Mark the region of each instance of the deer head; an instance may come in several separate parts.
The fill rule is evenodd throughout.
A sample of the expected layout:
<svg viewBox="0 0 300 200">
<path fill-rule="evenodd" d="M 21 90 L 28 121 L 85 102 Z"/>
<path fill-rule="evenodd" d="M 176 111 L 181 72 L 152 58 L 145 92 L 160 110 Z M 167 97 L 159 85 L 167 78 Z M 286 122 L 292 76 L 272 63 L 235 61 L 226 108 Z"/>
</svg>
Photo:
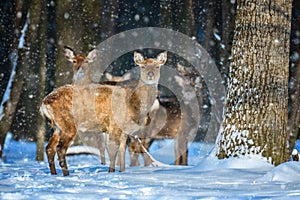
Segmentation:
<svg viewBox="0 0 300 200">
<path fill-rule="evenodd" d="M 167 53 L 166 51 L 161 53 L 155 58 L 149 58 L 145 59 L 143 55 L 141 53 L 135 52 L 134 53 L 134 61 L 140 68 L 140 80 L 147 84 L 151 84 L 158 83 L 159 77 L 160 79 L 160 70 L 161 66 L 165 64 L 167 60 Z"/>
<path fill-rule="evenodd" d="M 86 80 L 87 83 L 90 82 L 89 75 L 88 64 L 96 60 L 97 56 L 97 54 L 96 49 L 91 50 L 88 54 L 87 56 L 83 54 L 80 54 L 76 55 L 76 53 L 69 47 L 66 46 L 64 47 L 66 59 L 72 63 L 73 63 L 73 70 L 74 74 L 73 79 L 73 83 L 76 82 L 83 81 L 81 80 Z"/>
</svg>

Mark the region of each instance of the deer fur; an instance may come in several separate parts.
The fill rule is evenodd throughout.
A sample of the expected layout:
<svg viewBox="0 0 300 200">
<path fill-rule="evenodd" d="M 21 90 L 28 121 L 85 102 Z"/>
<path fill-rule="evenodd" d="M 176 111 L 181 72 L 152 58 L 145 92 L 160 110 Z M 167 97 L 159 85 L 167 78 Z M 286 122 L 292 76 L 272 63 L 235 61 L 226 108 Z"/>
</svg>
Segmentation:
<svg viewBox="0 0 300 200">
<path fill-rule="evenodd" d="M 141 130 L 142 134 L 139 136 L 145 149 L 148 151 L 154 140 L 161 139 L 175 139 L 174 147 L 175 153 L 175 165 L 188 165 L 188 141 L 191 136 L 190 133 L 196 130 L 190 128 L 191 124 L 195 125 L 195 122 L 189 114 L 191 111 L 189 106 L 185 106 L 186 101 L 188 104 L 190 96 L 184 96 L 191 93 L 191 91 L 186 90 L 192 86 L 196 93 L 198 95 L 200 89 L 199 85 L 200 79 L 199 75 L 190 69 L 178 64 L 177 64 L 176 68 L 180 76 L 174 76 L 175 80 L 182 89 L 183 97 L 183 103 L 181 108 L 177 98 L 158 98 L 159 105 L 156 108 L 151 110 L 150 117 L 150 123 Z M 144 165 L 147 166 L 153 162 L 142 149 L 140 144 L 133 138 L 130 138 L 128 143 L 130 155 L 131 166 L 139 166 L 140 164 L 138 158 L 141 153 L 144 159 Z M 197 98 L 200 108 L 202 105 L 202 97 L 198 96 L 194 96 Z"/>
<path fill-rule="evenodd" d="M 42 102 L 40 109 L 40 114 L 50 121 L 50 124 L 54 132 L 52 136 L 49 140 L 46 150 L 47 155 L 51 173 L 56 175 L 56 170 L 54 164 L 54 157 L 57 151 L 61 161 L 64 157 L 60 150 L 62 144 L 58 145 L 60 140 L 70 142 L 65 146 L 69 146 L 73 139 L 77 134 L 78 130 L 73 118 L 72 109 L 72 104 L 67 104 L 64 102 L 72 102 L 73 97 L 74 83 L 81 84 L 85 83 L 88 84 L 92 82 L 82 75 L 88 70 L 88 64 L 95 60 L 97 55 L 95 50 L 90 51 L 87 56 L 83 54 L 77 54 L 69 47 L 65 46 L 64 48 L 66 59 L 72 63 L 73 63 L 73 76 L 72 85 L 68 85 L 62 86 L 58 88 L 46 96 Z M 101 142 L 98 147 L 100 152 L 101 164 L 105 164 L 105 143 Z M 98 133 L 101 141 L 105 140 L 105 134 Z M 71 139 L 65 139 L 65 137 L 73 138 Z"/>
<path fill-rule="evenodd" d="M 71 142 L 75 137 L 77 130 L 87 131 L 108 132 L 107 149 L 110 161 L 109 172 L 115 171 L 115 162 L 118 152 L 120 157 L 120 171 L 125 171 L 125 153 L 127 136 L 139 130 L 144 125 L 146 117 L 156 98 L 157 92 L 157 86 L 160 75 L 160 68 L 166 61 L 167 57 L 166 52 L 159 54 L 156 59 L 146 59 L 139 53 L 135 52 L 134 56 L 134 60 L 141 70 L 141 75 L 137 87 L 134 89 L 117 85 L 96 84 L 91 82 L 89 78 L 88 67 L 78 70 L 79 74 L 74 75 L 74 82 L 80 84 L 67 85 L 59 88 L 44 98 L 40 110 L 42 115 L 49 119 L 54 129 L 53 135 L 50 139 L 46 149 L 50 170 L 52 174 L 56 174 L 54 162 L 54 156 L 57 150 L 59 162 L 64 175 L 69 175 L 65 154 Z"/>
<path fill-rule="evenodd" d="M 142 144 L 145 148 L 148 151 L 154 140 L 165 139 L 175 139 L 174 147 L 175 159 L 175 165 L 188 165 L 188 153 L 187 149 L 188 143 L 188 138 L 181 126 L 183 115 L 182 117 L 180 105 L 176 97 L 158 97 L 155 101 L 151 108 L 150 112 L 147 119 L 148 123 L 146 122 L 139 133 L 135 133 L 141 140 Z M 130 166 L 139 166 L 139 155 L 142 154 L 144 161 L 144 165 L 147 166 L 151 165 L 152 161 L 150 157 L 144 152 L 139 142 L 133 137 L 129 137 L 127 144 L 129 149 L 130 157 Z M 114 76 L 108 73 L 105 75 L 108 81 L 115 81 L 127 85 L 132 85 L 136 84 L 135 81 L 127 81 L 128 79 L 124 78 L 130 75 L 128 74 L 124 77 Z"/>
<path fill-rule="evenodd" d="M 150 112 L 149 117 L 150 123 L 142 128 L 140 137 L 144 147 L 148 150 L 153 142 L 154 140 L 167 139 L 175 139 L 174 149 L 175 157 L 175 165 L 187 165 L 187 145 L 188 141 L 181 129 L 182 118 L 180 105 L 176 98 L 157 98 L 157 105 L 153 105 L 157 107 Z M 140 165 L 138 158 L 141 153 L 145 161 L 144 162 L 145 166 L 151 165 L 152 161 L 142 149 L 139 143 L 134 139 L 130 138 L 128 145 L 129 146 L 130 158 L 131 166 L 136 166 Z M 184 148 L 184 151 L 180 150 Z"/>
</svg>

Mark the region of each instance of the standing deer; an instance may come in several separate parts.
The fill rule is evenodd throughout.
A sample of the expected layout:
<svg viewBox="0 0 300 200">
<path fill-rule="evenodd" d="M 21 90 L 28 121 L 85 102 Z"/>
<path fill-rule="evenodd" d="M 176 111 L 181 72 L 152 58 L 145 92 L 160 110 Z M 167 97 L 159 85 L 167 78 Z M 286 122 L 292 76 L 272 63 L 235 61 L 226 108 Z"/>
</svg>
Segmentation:
<svg viewBox="0 0 300 200">
<path fill-rule="evenodd" d="M 176 97 L 158 97 L 155 101 L 151 108 L 150 112 L 147 119 L 145 119 L 149 122 L 144 125 L 140 132 L 135 134 L 140 138 L 143 146 L 148 151 L 154 140 L 167 139 L 175 139 L 174 148 L 175 158 L 175 165 L 188 165 L 188 153 L 187 149 L 188 145 L 188 137 L 185 131 L 182 131 L 181 124 L 183 120 L 180 104 Z M 144 165 L 147 166 L 151 165 L 153 161 L 151 159 L 144 151 L 139 142 L 133 137 L 129 137 L 128 144 L 129 151 L 130 155 L 130 166 L 139 166 L 139 155 L 142 154 L 144 161 Z M 128 73 L 125 77 L 114 76 L 108 73 L 105 74 L 107 80 L 121 84 L 125 84 L 129 86 L 136 85 L 136 81 L 127 81 Z"/>
<path fill-rule="evenodd" d="M 49 119 L 55 131 L 46 148 L 51 174 L 56 174 L 54 162 L 54 156 L 57 150 L 59 162 L 64 175 L 69 175 L 65 155 L 68 148 L 76 133 L 73 127 L 78 127 L 79 130 L 86 131 L 107 132 L 109 138 L 107 142 L 109 158 L 110 160 L 109 172 L 115 172 L 115 161 L 117 153 L 119 153 L 120 159 L 120 171 L 125 171 L 125 154 L 127 135 L 138 131 L 144 124 L 145 119 L 157 95 L 157 86 L 160 75 L 160 67 L 166 62 L 167 56 L 166 52 L 159 54 L 156 59 L 146 59 L 139 53 L 135 52 L 134 57 L 134 61 L 140 68 L 140 81 L 135 89 L 115 85 L 95 84 L 96 83 L 73 85 L 70 87 L 63 86 L 47 96 L 43 101 L 40 110 L 43 116 Z M 87 71 L 81 70 L 75 77 L 80 79 L 79 83 L 87 83 L 89 78 Z M 70 123 L 77 125 L 70 127 Z"/>
<path fill-rule="evenodd" d="M 199 96 L 201 88 L 200 80 L 201 81 L 200 75 L 190 69 L 178 64 L 176 68 L 180 76 L 174 76 L 176 82 L 182 90 L 183 95 L 182 102 L 183 100 L 182 108 L 176 98 L 158 98 L 159 102 L 158 106 L 150 112 L 150 123 L 141 130 L 142 134 L 140 137 L 143 145 L 147 151 L 155 139 L 175 139 L 174 147 L 175 153 L 175 165 L 188 165 L 188 139 L 194 137 L 196 130 L 190 126 L 196 126 L 196 121 L 193 119 L 191 107 L 184 105 L 189 103 L 191 98 L 198 99 L 200 109 L 203 105 L 202 100 L 203 96 Z M 143 150 L 140 144 L 136 140 L 132 139 L 129 142 L 129 147 L 131 166 L 138 166 L 139 164 L 138 158 L 140 153 L 143 155 L 145 166 L 150 165 L 152 161 Z M 196 91 L 196 96 L 191 95 L 195 89 Z M 200 112 L 201 116 L 204 112 Z"/>
<path fill-rule="evenodd" d="M 74 82 L 88 84 L 92 82 L 83 75 L 88 73 L 88 63 L 94 62 L 97 55 L 95 50 L 90 51 L 87 56 L 83 54 L 77 54 L 69 47 L 65 46 L 65 55 L 67 60 L 73 63 L 73 76 L 72 85 L 69 84 L 58 88 L 46 96 L 42 102 L 40 108 L 40 112 L 44 117 L 50 121 L 50 124 L 54 132 L 52 136 L 49 140 L 48 144 L 46 148 L 46 152 L 50 168 L 52 174 L 56 174 L 54 162 L 54 157 L 58 149 L 60 150 L 60 146 L 58 146 L 59 141 L 62 134 L 62 140 L 69 141 L 63 138 L 67 136 L 73 139 L 76 135 L 78 130 L 74 121 L 72 111 L 72 104 L 64 104 L 71 100 L 74 87 Z M 99 148 L 101 159 L 101 164 L 105 164 L 105 146 L 104 142 L 99 143 Z M 62 155 L 59 150 L 58 156 Z M 72 140 L 66 145 L 69 146 Z M 105 138 L 105 135 L 99 135 Z"/>
<path fill-rule="evenodd" d="M 175 155 L 175 165 L 187 165 L 187 147 L 188 139 L 185 134 L 182 130 L 181 126 L 182 122 L 182 117 L 180 105 L 176 98 L 162 98 L 158 98 L 156 106 L 155 103 L 149 115 L 149 124 L 143 127 L 139 136 L 141 138 L 142 144 L 148 152 L 150 147 L 154 140 L 165 139 L 175 139 L 174 149 Z M 138 158 L 141 153 L 144 159 L 144 165 L 147 166 L 153 162 L 143 150 L 140 145 L 136 140 L 130 139 L 129 142 L 129 147 L 131 166 L 138 166 L 139 164 Z"/>
</svg>

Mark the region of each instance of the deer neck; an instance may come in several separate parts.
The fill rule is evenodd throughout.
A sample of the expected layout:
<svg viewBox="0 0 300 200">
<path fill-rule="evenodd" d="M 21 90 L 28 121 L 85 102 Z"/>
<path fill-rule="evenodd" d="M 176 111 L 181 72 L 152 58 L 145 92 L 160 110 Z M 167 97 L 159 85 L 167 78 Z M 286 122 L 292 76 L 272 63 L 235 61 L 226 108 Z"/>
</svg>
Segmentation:
<svg viewBox="0 0 300 200">
<path fill-rule="evenodd" d="M 147 84 L 140 80 L 136 88 L 136 92 L 138 95 L 140 99 L 141 106 L 140 108 L 140 112 L 142 116 L 145 115 L 145 116 L 150 112 L 151 108 L 155 101 L 157 97 L 158 93 L 158 83 L 148 84 Z"/>
<path fill-rule="evenodd" d="M 90 76 L 90 74 L 88 70 L 85 70 L 81 69 L 79 70 L 74 74 L 73 79 L 73 83 L 77 85 L 87 85 L 91 83 L 92 83 Z"/>
</svg>

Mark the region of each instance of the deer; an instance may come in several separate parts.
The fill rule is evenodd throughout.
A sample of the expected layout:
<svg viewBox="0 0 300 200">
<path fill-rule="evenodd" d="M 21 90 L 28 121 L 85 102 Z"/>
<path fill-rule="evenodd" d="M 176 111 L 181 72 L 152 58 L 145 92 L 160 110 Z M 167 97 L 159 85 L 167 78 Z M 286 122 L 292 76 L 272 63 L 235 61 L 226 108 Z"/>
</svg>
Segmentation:
<svg viewBox="0 0 300 200">
<path fill-rule="evenodd" d="M 95 61 L 97 55 L 95 49 L 91 50 L 88 55 L 82 54 L 76 54 L 74 50 L 68 46 L 64 46 L 65 56 L 67 60 L 73 64 L 73 77 L 72 84 L 68 84 L 60 87 L 53 91 L 44 98 L 40 107 L 40 111 L 41 115 L 49 121 L 51 127 L 54 131 L 51 138 L 50 138 L 46 147 L 46 152 L 50 168 L 52 174 L 56 174 L 54 163 L 54 157 L 56 153 L 57 149 L 58 142 L 60 138 L 60 133 L 63 129 L 63 133 L 68 133 L 70 136 L 72 138 L 76 136 L 78 131 L 76 125 L 74 121 L 72 112 L 69 104 L 64 104 L 65 101 L 68 102 L 68 100 L 72 99 L 72 94 L 74 87 L 75 82 L 87 83 L 87 84 L 91 82 L 82 75 L 86 73 L 88 66 L 88 64 Z M 105 145 L 102 141 L 99 146 L 100 155 L 101 159 L 101 164 L 105 165 Z M 105 135 L 101 136 L 105 138 Z M 101 139 L 104 140 L 104 138 Z"/>
<path fill-rule="evenodd" d="M 181 127 L 181 123 L 183 123 L 180 104 L 176 97 L 162 97 L 158 96 L 151 108 L 149 115 L 147 119 L 149 122 L 141 129 L 140 133 L 136 133 L 135 136 L 139 137 L 142 144 L 133 137 L 129 137 L 127 144 L 128 146 L 130 157 L 130 166 L 140 166 L 139 159 L 138 160 L 140 153 L 143 157 L 144 161 L 144 166 L 149 166 L 153 162 L 141 145 L 148 151 L 152 144 L 154 140 L 167 139 L 175 139 L 174 149 L 175 157 L 176 158 L 174 164 L 177 165 L 188 165 L 188 153 L 187 149 L 188 143 L 188 138 L 182 130 Z M 128 82 L 129 73 L 122 76 L 114 76 L 109 73 L 106 73 L 105 76 L 108 81 L 117 82 L 120 84 L 132 85 L 136 84 L 135 81 L 131 80 Z"/>
<path fill-rule="evenodd" d="M 159 97 L 157 103 L 156 108 L 151 110 L 150 116 L 151 120 L 150 124 L 142 129 L 141 142 L 147 152 L 154 140 L 163 139 L 175 139 L 174 147 L 175 157 L 174 165 L 188 165 L 188 146 L 189 138 L 191 138 L 196 130 L 188 128 L 191 124 L 196 125 L 196 122 L 188 115 L 192 112 L 189 106 L 184 105 L 189 102 L 190 95 L 184 96 L 191 93 L 190 89 L 196 90 L 196 96 L 192 97 L 198 99 L 199 107 L 203 106 L 202 97 L 199 96 L 201 87 L 200 83 L 201 79 L 199 75 L 193 70 L 178 63 L 176 67 L 178 74 L 174 77 L 175 81 L 182 90 L 183 95 L 182 99 L 183 103 L 181 105 L 177 98 Z M 147 155 L 136 140 L 132 139 L 128 142 L 131 166 L 139 166 L 140 164 L 138 158 L 141 153 L 143 156 L 145 166 L 151 165 L 152 161 Z"/>
<path fill-rule="evenodd" d="M 46 152 L 51 174 L 57 174 L 55 168 L 54 157 L 57 151 L 60 166 L 64 176 L 70 175 L 68 169 L 65 156 L 69 145 L 76 135 L 76 131 L 74 128 L 80 129 L 84 131 L 91 130 L 99 132 L 107 132 L 109 137 L 106 144 L 110 162 L 109 168 L 108 172 L 114 172 L 116 155 L 119 153 L 120 159 L 120 167 L 119 171 L 125 171 L 125 153 L 127 136 L 139 130 L 143 125 L 154 100 L 156 99 L 158 82 L 160 75 L 160 67 L 165 64 L 167 57 L 166 51 L 161 53 L 155 58 L 151 58 L 145 59 L 141 53 L 134 52 L 134 61 L 140 68 L 140 78 L 137 87 L 134 89 L 122 86 L 92 83 L 89 80 L 88 66 L 85 70 L 80 70 L 80 74 L 74 75 L 75 79 L 79 78 L 79 85 L 63 86 L 46 96 L 41 104 L 40 111 L 45 118 L 49 119 L 54 130 L 53 136 L 50 139 L 46 148 Z M 88 115 L 89 120 L 86 119 Z"/>
<path fill-rule="evenodd" d="M 187 156 L 188 156 L 187 147 L 188 139 L 181 130 L 182 121 L 182 117 L 180 105 L 176 98 L 171 98 L 161 97 L 157 99 L 156 105 L 154 104 L 149 115 L 149 119 L 150 123 L 146 126 L 141 129 L 141 135 L 139 135 L 143 146 L 148 151 L 154 140 L 167 139 L 175 139 L 174 149 L 175 157 L 175 165 L 188 165 Z M 139 166 L 140 164 L 138 158 L 141 153 L 144 160 L 144 166 L 148 166 L 152 164 L 151 158 L 146 154 L 138 141 L 131 139 L 128 143 L 129 150 L 130 156 L 130 166 Z"/>
</svg>

